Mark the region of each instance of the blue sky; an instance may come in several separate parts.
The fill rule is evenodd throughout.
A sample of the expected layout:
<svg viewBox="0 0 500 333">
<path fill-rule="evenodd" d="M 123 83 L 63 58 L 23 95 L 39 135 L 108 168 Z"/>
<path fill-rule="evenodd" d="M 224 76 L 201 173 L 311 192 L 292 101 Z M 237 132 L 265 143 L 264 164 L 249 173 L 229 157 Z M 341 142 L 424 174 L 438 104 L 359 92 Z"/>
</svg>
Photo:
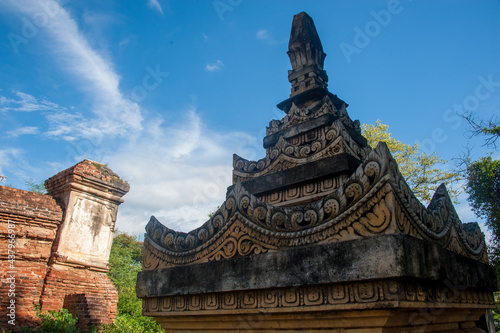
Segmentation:
<svg viewBox="0 0 500 333">
<path fill-rule="evenodd" d="M 492 151 L 482 145 L 482 139 L 468 140 L 465 134 L 467 125 L 456 113 L 469 108 L 485 119 L 497 115 L 500 108 L 500 0 L 386 1 L 297 1 L 219 0 L 214 1 L 120 0 L 99 1 L 7 0 L 0 3 L 0 173 L 8 177 L 4 183 L 23 189 L 27 180 L 42 181 L 85 158 L 105 163 L 131 184 L 131 190 L 119 210 L 117 229 L 141 234 L 150 216 L 154 215 L 167 226 L 184 232 L 200 224 L 224 199 L 226 188 L 231 182 L 232 154 L 236 153 L 249 159 L 263 157 L 262 140 L 268 121 L 284 116 L 274 105 L 289 97 L 290 89 L 286 73 L 291 68 L 286 52 L 293 15 L 305 10 L 314 20 L 326 54 L 325 68 L 329 76 L 329 90 L 347 102 L 350 116 L 364 123 L 374 123 L 378 119 L 389 125 L 393 136 L 408 144 L 419 142 L 426 152 L 435 152 L 450 161 L 471 145 L 474 159 Z M 462 194 L 458 210 L 464 222 L 476 220 Z"/>
</svg>

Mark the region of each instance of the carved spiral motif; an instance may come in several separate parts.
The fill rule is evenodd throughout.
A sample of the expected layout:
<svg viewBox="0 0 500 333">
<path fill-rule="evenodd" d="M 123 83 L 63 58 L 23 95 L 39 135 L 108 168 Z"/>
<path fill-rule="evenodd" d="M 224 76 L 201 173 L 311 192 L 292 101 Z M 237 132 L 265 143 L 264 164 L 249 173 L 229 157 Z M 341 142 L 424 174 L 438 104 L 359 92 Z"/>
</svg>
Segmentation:
<svg viewBox="0 0 500 333">
<path fill-rule="evenodd" d="M 250 161 L 237 156 L 233 164 L 234 170 L 245 173 L 252 174 L 264 172 L 269 173 L 284 169 L 278 165 L 282 165 L 284 158 L 295 160 L 315 156 L 321 157 L 339 153 L 344 151 L 343 144 L 348 151 L 356 156 L 363 157 L 363 153 L 366 156 L 370 148 L 361 148 L 351 137 L 343 124 L 346 120 L 334 122 L 329 129 L 325 129 L 320 132 L 314 133 L 315 139 L 311 142 L 307 143 L 297 139 L 295 144 L 281 137 L 266 157 L 257 161 Z M 294 165 L 298 165 L 297 161 Z"/>
<path fill-rule="evenodd" d="M 287 220 L 287 216 L 282 212 L 280 211 L 278 211 L 274 213 L 271 218 L 271 222 L 270 227 L 274 230 L 285 230 L 285 225 Z"/>
<path fill-rule="evenodd" d="M 339 211 L 340 210 L 340 206 L 339 202 L 335 199 L 329 199 L 325 202 L 324 207 L 324 212 L 330 216 L 336 215 Z"/>
<path fill-rule="evenodd" d="M 389 225 L 395 221 L 394 228 L 417 237 L 437 242 L 446 248 L 473 258 L 487 261 L 484 239 L 476 224 L 462 224 L 458 218 L 450 199 L 444 187 L 439 187 L 427 209 L 416 198 L 402 177 L 385 144 L 381 144 L 370 152 L 366 160 L 346 182 L 326 197 L 305 206 L 284 208 L 272 206 L 261 201 L 249 193 L 239 184 L 235 185 L 228 195 L 226 201 L 210 220 L 200 227 L 188 233 L 176 232 L 165 227 L 152 217 L 146 228 L 145 252 L 144 265 L 145 269 L 152 269 L 166 265 L 183 264 L 206 260 L 218 260 L 236 255 L 248 255 L 282 247 L 298 246 L 323 241 L 333 241 L 342 240 L 345 235 L 353 234 L 363 237 L 386 232 Z"/>
<path fill-rule="evenodd" d="M 363 188 L 361 185 L 361 184 L 353 182 L 346 187 L 345 194 L 348 198 L 352 198 L 352 200 L 355 200 L 359 198 L 363 193 Z"/>
<path fill-rule="evenodd" d="M 369 177 L 373 177 L 377 178 L 379 176 L 380 172 L 380 165 L 375 161 L 371 161 L 365 164 L 364 170 L 365 174 Z"/>
</svg>

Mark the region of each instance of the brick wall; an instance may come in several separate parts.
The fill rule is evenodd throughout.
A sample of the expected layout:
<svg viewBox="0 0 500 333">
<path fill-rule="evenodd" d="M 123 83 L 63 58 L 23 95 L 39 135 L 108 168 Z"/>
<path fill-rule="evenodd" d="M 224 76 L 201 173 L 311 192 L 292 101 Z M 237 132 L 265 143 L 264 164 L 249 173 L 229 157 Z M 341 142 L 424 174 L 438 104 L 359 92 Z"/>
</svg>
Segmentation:
<svg viewBox="0 0 500 333">
<path fill-rule="evenodd" d="M 39 323 L 34 308 L 35 304 L 41 304 L 42 311 L 59 310 L 64 306 L 72 313 L 78 316 L 80 328 L 85 331 L 94 326 L 113 322 L 116 317 L 116 308 L 118 300 L 118 293 L 106 273 L 109 268 L 108 258 L 118 205 L 124 201 L 120 198 L 129 191 L 129 186 L 106 166 L 93 161 L 85 160 L 49 179 L 45 184 L 50 194 L 46 195 L 0 186 L 0 276 L 1 280 L 0 299 L 0 328 L 17 331 L 23 326 L 35 326 Z M 9 315 L 14 312 L 11 304 L 15 305 L 15 326 L 9 325 Z M 94 211 L 91 219 L 87 218 L 91 213 L 74 208 L 91 207 Z M 91 236 L 84 230 L 90 225 L 97 234 Z M 85 251 L 75 252 L 77 245 Z M 87 201 L 92 204 L 86 205 L 81 203 Z"/>
<path fill-rule="evenodd" d="M 71 268 L 64 270 L 52 269 L 48 272 L 42 297 L 42 311 L 54 310 L 58 310 L 64 307 L 79 318 L 78 327 L 84 331 L 88 330 L 93 326 L 110 323 L 116 318 L 116 310 L 118 299 L 118 294 L 114 286 L 109 278 L 105 273 L 93 271 L 85 269 Z"/>
<path fill-rule="evenodd" d="M 16 313 L 16 324 L 21 325 L 30 325 L 36 323 L 34 305 L 39 303 L 48 267 L 48 263 L 51 255 L 51 248 L 56 236 L 58 226 L 61 222 L 63 213 L 53 198 L 49 196 L 6 187 L 0 185 L 0 267 L 1 277 L 0 302 L 0 323 L 4 323 L 7 316 L 7 308 L 11 299 L 15 299 Z M 10 249 L 14 252 L 15 258 L 9 256 L 9 229 L 14 230 L 15 240 L 15 247 Z M 15 285 L 15 297 L 9 297 L 11 281 L 10 277 L 14 277 Z"/>
</svg>

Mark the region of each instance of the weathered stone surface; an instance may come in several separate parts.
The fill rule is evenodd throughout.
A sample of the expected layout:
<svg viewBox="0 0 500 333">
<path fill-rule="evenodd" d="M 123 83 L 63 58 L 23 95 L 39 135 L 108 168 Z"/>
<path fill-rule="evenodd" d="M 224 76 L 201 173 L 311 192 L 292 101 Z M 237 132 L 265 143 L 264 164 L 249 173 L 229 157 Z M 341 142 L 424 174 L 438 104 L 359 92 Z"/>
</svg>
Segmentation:
<svg viewBox="0 0 500 333">
<path fill-rule="evenodd" d="M 170 230 L 152 216 L 146 228 L 143 257 L 143 271 L 138 275 L 137 293 L 143 300 L 143 313 L 156 318 L 167 332 L 349 332 L 353 333 L 376 332 L 483 332 L 476 323 L 494 304 L 492 292 L 498 289 L 494 270 L 488 263 L 484 236 L 476 223 L 462 224 L 443 184 L 439 187 L 427 207 L 420 203 L 407 184 L 385 142 L 372 149 L 361 135 L 359 121 L 352 121 L 347 112 L 347 104 L 326 90 L 326 75 L 323 70 L 324 53 L 312 20 L 306 13 L 294 16 L 289 53 L 293 71 L 288 72 L 292 88 L 291 97 L 278 105 L 286 114 L 283 119 L 270 121 L 264 141 L 266 156 L 256 162 L 233 155 L 233 186 L 228 188 L 225 201 L 209 220 L 200 227 L 187 233 Z"/>
<path fill-rule="evenodd" d="M 94 326 L 112 322 L 116 315 L 117 291 L 106 274 L 109 266 L 108 259 L 117 208 L 122 201 L 121 197 L 128 191 L 129 186 L 103 164 L 85 160 L 49 179 L 45 184 L 50 194 L 44 195 L 0 186 L 0 245 L 5 251 L 0 252 L 0 263 L 2 283 L 0 294 L 0 315 L 5 318 L 12 299 L 16 307 L 14 322 L 17 328 L 24 326 L 36 326 L 39 322 L 34 309 L 34 304 L 41 304 L 43 311 L 52 310 L 60 310 L 64 304 L 75 314 L 79 315 L 81 328 L 87 330 Z M 7 251 L 10 238 L 14 240 L 13 255 Z M 13 329 L 3 319 L 0 323 L 0 328 Z M 12 277 L 15 283 L 11 284 L 7 279 Z M 15 288 L 11 292 L 11 285 Z"/>
<path fill-rule="evenodd" d="M 281 171 L 245 181 L 243 185 L 249 192 L 257 196 L 264 193 L 306 182 L 308 182 L 331 175 L 344 174 L 352 174 L 362 161 L 346 153 L 341 154 L 329 157 L 316 161 L 310 163 L 306 165 L 301 165 Z M 231 187 L 227 190 L 230 191 Z"/>
<path fill-rule="evenodd" d="M 65 209 L 65 217 L 60 229 L 57 248 L 54 254 L 54 260 L 59 263 L 68 265 L 88 267 L 92 269 L 105 271 L 109 270 L 108 260 L 113 236 L 114 225 L 116 220 L 118 205 L 124 201 L 120 198 L 129 191 L 129 185 L 120 179 L 117 175 L 104 165 L 90 160 L 84 160 L 76 165 L 55 175 L 45 182 L 49 195 L 57 199 Z"/>
<path fill-rule="evenodd" d="M 168 268 L 139 272 L 136 295 L 142 298 L 151 297 L 210 293 L 247 290 L 309 286 L 331 283 L 346 283 L 354 281 L 380 280 L 401 278 L 416 279 L 424 279 L 437 282 L 446 281 L 455 286 L 480 288 L 492 292 L 497 290 L 495 274 L 493 267 L 457 254 L 439 247 L 429 242 L 405 235 L 395 234 L 367 238 L 345 242 L 303 247 L 283 251 L 261 254 L 257 256 L 237 257 L 225 260 L 208 262 L 197 265 L 177 266 Z"/>
<path fill-rule="evenodd" d="M 288 77 L 292 87 L 291 97 L 310 89 L 317 88 L 327 88 L 328 77 L 326 73 L 323 69 L 324 60 L 326 56 L 323 51 L 322 46 L 313 21 L 307 13 L 303 12 L 294 16 L 291 30 L 288 53 L 292 67 L 292 71 L 290 71 Z"/>
</svg>

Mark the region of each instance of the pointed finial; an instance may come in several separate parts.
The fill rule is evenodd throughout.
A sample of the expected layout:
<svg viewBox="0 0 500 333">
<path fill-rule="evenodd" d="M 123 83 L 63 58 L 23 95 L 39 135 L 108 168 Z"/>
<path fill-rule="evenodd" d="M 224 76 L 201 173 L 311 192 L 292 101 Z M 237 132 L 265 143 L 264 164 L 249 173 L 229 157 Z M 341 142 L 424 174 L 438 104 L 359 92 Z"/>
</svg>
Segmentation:
<svg viewBox="0 0 500 333">
<path fill-rule="evenodd" d="M 302 12 L 294 16 L 292 26 L 290 37 L 288 54 L 293 69 L 289 73 L 288 78 L 292 86 L 290 97 L 297 95 L 307 90 L 315 88 L 327 88 L 328 77 L 326 73 L 323 69 L 324 61 L 326 55 L 323 51 L 321 42 L 312 19 L 307 13 Z"/>
</svg>

